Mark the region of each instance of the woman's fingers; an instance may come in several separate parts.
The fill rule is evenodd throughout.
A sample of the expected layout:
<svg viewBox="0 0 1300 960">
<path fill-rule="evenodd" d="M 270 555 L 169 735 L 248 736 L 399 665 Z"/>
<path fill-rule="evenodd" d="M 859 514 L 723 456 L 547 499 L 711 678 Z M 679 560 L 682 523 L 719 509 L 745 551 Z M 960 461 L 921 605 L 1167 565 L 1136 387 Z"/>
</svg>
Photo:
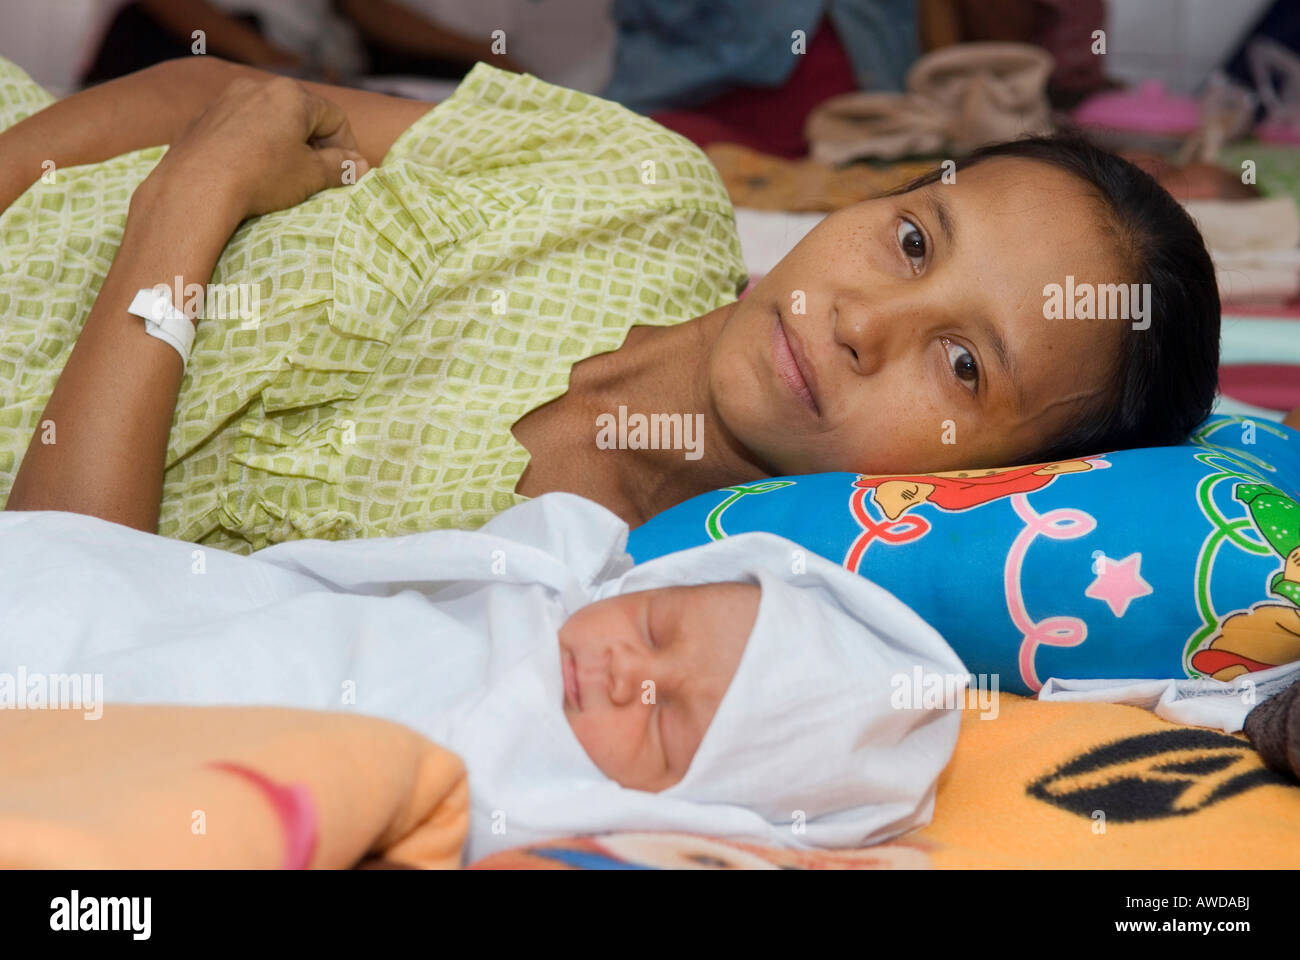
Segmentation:
<svg viewBox="0 0 1300 960">
<path fill-rule="evenodd" d="M 309 101 L 310 115 L 310 128 L 306 138 L 313 146 L 342 148 L 353 151 L 358 151 L 358 145 L 345 113 L 338 105 L 333 102 L 310 93 L 299 84 L 298 88 Z"/>
<path fill-rule="evenodd" d="M 369 170 L 344 111 L 335 103 L 320 97 L 289 77 L 255 82 L 240 78 L 229 85 L 220 99 L 208 108 L 169 151 L 165 163 L 188 179 L 209 182 L 228 194 L 246 217 L 291 207 L 323 189 L 353 184 Z"/>
<path fill-rule="evenodd" d="M 315 164 L 318 170 L 320 179 L 316 190 L 356 183 L 369 169 L 369 165 L 365 158 L 354 149 L 344 149 L 333 147 L 313 149 Z"/>
<path fill-rule="evenodd" d="M 307 100 L 310 128 L 307 135 L 307 143 L 313 149 L 315 164 L 320 175 L 319 190 L 354 183 L 369 170 L 369 164 L 361 154 L 345 113 L 335 102 L 314 95 L 298 84 L 298 89 Z"/>
</svg>

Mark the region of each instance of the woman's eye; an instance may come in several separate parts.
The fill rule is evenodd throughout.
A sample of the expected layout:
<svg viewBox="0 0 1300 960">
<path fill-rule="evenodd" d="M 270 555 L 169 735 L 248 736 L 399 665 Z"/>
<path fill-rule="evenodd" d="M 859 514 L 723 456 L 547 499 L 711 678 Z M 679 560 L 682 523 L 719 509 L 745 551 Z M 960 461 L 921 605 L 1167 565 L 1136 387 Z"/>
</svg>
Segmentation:
<svg viewBox="0 0 1300 960">
<path fill-rule="evenodd" d="M 924 236 L 912 222 L 904 219 L 899 223 L 896 234 L 901 249 L 917 269 L 923 266 L 926 252 L 926 242 Z"/>
<path fill-rule="evenodd" d="M 974 392 L 978 382 L 978 369 L 975 359 L 964 347 L 944 337 L 942 342 L 953 370 L 957 377 Z"/>
</svg>

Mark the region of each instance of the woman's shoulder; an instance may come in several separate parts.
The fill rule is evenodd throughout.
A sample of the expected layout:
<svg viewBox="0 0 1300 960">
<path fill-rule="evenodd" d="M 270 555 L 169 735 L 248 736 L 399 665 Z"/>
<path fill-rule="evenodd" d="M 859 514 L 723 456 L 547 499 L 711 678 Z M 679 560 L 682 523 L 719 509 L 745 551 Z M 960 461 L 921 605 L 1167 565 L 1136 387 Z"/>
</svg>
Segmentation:
<svg viewBox="0 0 1300 960">
<path fill-rule="evenodd" d="M 619 205 L 697 208 L 732 217 L 732 207 L 715 167 L 697 146 L 661 125 L 614 102 L 549 83 L 530 75 L 512 73 L 480 63 L 465 77 L 453 96 L 426 114 L 399 136 L 388 157 L 435 167 L 443 174 L 505 180 L 522 177 L 553 192 L 569 193 L 587 202 L 602 201 Z"/>
</svg>

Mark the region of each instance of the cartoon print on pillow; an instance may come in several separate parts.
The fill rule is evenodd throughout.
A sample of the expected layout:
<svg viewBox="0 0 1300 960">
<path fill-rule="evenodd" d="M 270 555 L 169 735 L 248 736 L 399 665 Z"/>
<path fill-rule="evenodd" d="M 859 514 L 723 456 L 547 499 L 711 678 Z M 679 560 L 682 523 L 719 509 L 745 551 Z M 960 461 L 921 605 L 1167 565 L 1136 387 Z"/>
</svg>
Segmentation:
<svg viewBox="0 0 1300 960">
<path fill-rule="evenodd" d="M 867 549 L 877 541 L 898 545 L 922 539 L 931 529 L 931 522 L 919 514 L 902 515 L 920 503 L 929 503 L 946 512 L 962 512 L 1007 498 L 1019 516 L 1036 529 L 1041 521 L 1028 504 L 1027 494 L 1044 489 L 1062 475 L 1087 472 L 1112 466 L 1101 455 L 1088 458 L 990 469 L 955 471 L 913 476 L 885 475 L 858 475 L 854 481 L 848 509 L 861 530 L 841 561 L 846 569 L 860 573 Z M 1082 535 L 1092 530 L 1096 520 L 1079 511 L 1068 520 L 1058 517 L 1068 527 L 1053 530 L 1049 535 L 1055 539 Z M 1012 595 L 1019 595 L 1019 583 L 1007 584 L 1009 605 L 1019 605 Z M 885 519 L 874 519 L 867 505 L 874 501 Z M 1071 643 L 1081 642 L 1086 629 Z M 1022 670 L 1026 667 L 1022 650 Z M 1030 681 L 1030 689 L 1038 688 Z"/>
<path fill-rule="evenodd" d="M 1222 678 L 1241 683 L 1275 665 L 1300 661 L 1300 528 L 1300 457 L 1300 433 L 1269 422 L 1214 416 L 1184 445 L 1121 451 L 1053 463 L 894 475 L 836 472 L 759 480 L 713 491 L 672 508 L 629 533 L 628 550 L 639 564 L 672 551 L 743 532 L 768 530 L 885 587 L 937 628 L 974 672 L 998 673 L 1005 690 L 1032 696 L 1048 675 L 1084 678 Z"/>
<path fill-rule="evenodd" d="M 1223 620 L 1218 633 L 1211 642 L 1192 655 L 1190 663 L 1195 670 L 1216 680 L 1229 681 L 1246 673 L 1262 671 L 1281 664 L 1300 660 L 1300 505 L 1274 486 L 1262 482 L 1237 485 L 1235 497 L 1249 507 L 1251 520 L 1261 536 L 1282 559 L 1284 567 L 1271 578 L 1269 590 L 1291 603 L 1260 603 L 1246 611 L 1236 612 Z"/>
<path fill-rule="evenodd" d="M 1266 670 L 1278 665 L 1300 660 L 1300 608 L 1282 604 L 1264 603 L 1247 611 L 1234 613 L 1223 620 L 1219 632 L 1210 643 L 1193 654 L 1190 661 L 1193 669 L 1213 679 L 1228 682 L 1244 674 Z"/>
<path fill-rule="evenodd" d="M 1106 461 L 1095 458 L 970 471 L 955 471 L 913 476 L 882 476 L 860 475 L 854 487 L 873 490 L 872 498 L 888 520 L 895 520 L 907 510 L 923 502 L 928 502 L 947 511 L 967 510 L 1018 493 L 1030 493 L 1044 488 L 1059 475 L 1084 472 L 1109 465 Z"/>
<path fill-rule="evenodd" d="M 1240 484 L 1235 491 L 1236 498 L 1249 506 L 1252 521 L 1260 534 L 1284 561 L 1284 567 L 1271 581 L 1269 590 L 1300 607 L 1300 506 L 1278 488 L 1264 483 Z"/>
</svg>

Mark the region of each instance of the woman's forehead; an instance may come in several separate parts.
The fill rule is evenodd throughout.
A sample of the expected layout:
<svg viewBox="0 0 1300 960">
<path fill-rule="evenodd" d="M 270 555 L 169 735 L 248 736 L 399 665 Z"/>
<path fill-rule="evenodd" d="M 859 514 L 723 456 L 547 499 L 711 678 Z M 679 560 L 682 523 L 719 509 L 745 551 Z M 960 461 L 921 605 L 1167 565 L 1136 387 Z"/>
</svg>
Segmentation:
<svg viewBox="0 0 1300 960">
<path fill-rule="evenodd" d="M 970 275 L 972 293 L 984 292 L 1026 319 L 1039 318 L 1053 285 L 1108 284 L 1130 283 L 1133 279 L 1106 216 L 1104 205 L 1092 187 L 1072 175 L 1047 164 L 1015 158 L 997 158 L 957 173 L 957 183 L 929 185 L 928 206 L 943 205 L 956 241 L 947 248 L 947 268 Z"/>
<path fill-rule="evenodd" d="M 1108 230 L 1105 204 L 1095 188 L 1071 174 L 1045 163 L 1015 158 L 995 158 L 957 172 L 953 183 L 936 182 L 914 191 L 934 203 L 944 205 L 953 219 L 953 232 L 960 238 L 963 233 L 972 233 L 972 247 L 1004 237 L 1009 243 L 1023 243 L 1029 233 L 1042 233 L 1046 239 L 1058 241 L 1048 246 L 1067 245 L 1073 237 L 1084 242 L 1078 248 L 1096 250 L 1095 241 Z M 1019 232 L 1007 235 L 1013 227 Z"/>
</svg>

